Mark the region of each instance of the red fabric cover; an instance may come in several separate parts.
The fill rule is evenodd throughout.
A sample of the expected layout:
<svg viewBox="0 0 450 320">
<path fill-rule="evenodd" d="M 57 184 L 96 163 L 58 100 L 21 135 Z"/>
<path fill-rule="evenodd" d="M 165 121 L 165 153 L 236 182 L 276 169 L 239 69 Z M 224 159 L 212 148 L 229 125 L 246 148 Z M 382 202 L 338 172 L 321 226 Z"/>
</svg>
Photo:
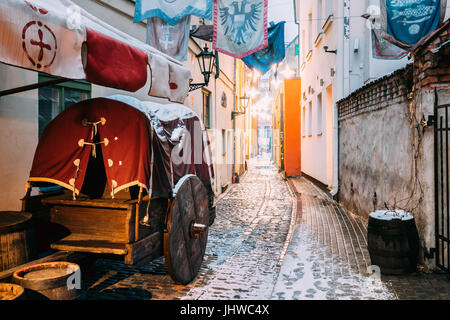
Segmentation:
<svg viewBox="0 0 450 320">
<path fill-rule="evenodd" d="M 117 191 L 132 185 L 141 185 L 149 189 L 150 185 L 151 143 L 153 144 L 154 160 L 152 189 L 156 195 L 171 196 L 172 188 L 172 171 L 174 186 L 180 178 L 187 174 L 196 174 L 203 182 L 210 182 L 213 177 L 213 167 L 208 165 L 203 156 L 196 160 L 193 151 L 190 163 L 171 164 L 171 156 L 173 148 L 179 143 L 170 143 L 170 138 L 174 129 L 182 122 L 193 138 L 191 142 L 191 150 L 196 150 L 195 145 L 211 154 L 208 140 L 204 140 L 199 118 L 195 116 L 187 119 L 176 119 L 172 121 L 161 122 L 165 139 L 160 139 L 152 126 L 149 118 L 145 113 L 123 102 L 104 98 L 94 98 L 77 103 L 61 113 L 45 128 L 36 150 L 30 174 L 30 182 L 53 182 L 70 189 L 70 180 L 75 178 L 75 187 L 79 192 L 83 185 L 87 167 L 92 149 L 91 145 L 79 146 L 79 140 L 83 138 L 85 142 L 91 142 L 92 125 L 84 126 L 82 121 L 97 122 L 104 118 L 107 122 L 97 125 L 100 141 L 108 140 L 107 144 L 100 144 L 96 146 L 97 150 L 101 149 L 109 189 Z M 78 174 L 77 167 L 74 163 L 75 159 L 80 159 Z"/>
<path fill-rule="evenodd" d="M 137 110 L 121 102 L 102 98 L 97 98 L 83 101 L 72 106 L 56 117 L 45 129 L 40 139 L 34 158 L 29 181 L 46 181 L 55 180 L 54 182 L 64 186 L 70 185 L 70 179 L 75 178 L 75 188 L 80 191 L 84 181 L 87 166 L 92 149 L 91 145 L 78 146 L 79 140 L 83 139 L 87 142 L 92 142 L 91 135 L 92 125 L 82 126 L 83 118 L 91 122 L 98 122 L 102 117 L 106 119 L 105 125 L 97 124 L 101 142 L 108 138 L 108 145 L 102 144 L 97 145 L 96 148 L 102 151 L 109 189 L 112 190 L 112 180 L 117 182 L 116 189 L 126 184 L 137 181 L 144 186 L 148 185 L 150 157 L 149 138 L 151 128 L 147 117 Z M 74 164 L 75 159 L 80 159 L 80 166 L 77 176 L 77 168 Z"/>
<path fill-rule="evenodd" d="M 34 157 L 32 168 L 30 174 L 30 181 L 43 181 L 54 182 L 70 189 L 70 179 L 76 178 L 75 188 L 80 191 L 88 163 L 90 152 L 88 148 L 80 148 L 77 142 L 81 139 L 87 140 L 90 134 L 90 128 L 81 126 L 82 116 L 77 108 L 69 108 L 60 114 L 51 122 L 47 126 L 43 132 L 38 144 Z M 80 167 L 77 175 L 77 168 L 74 163 L 75 159 L 80 159 Z"/>
<path fill-rule="evenodd" d="M 86 78 L 87 81 L 100 85 L 133 92 L 137 91 L 145 85 L 147 80 L 147 73 L 148 57 L 146 53 L 120 41 L 90 29 L 86 27 L 87 49 L 87 64 L 85 68 Z"/>
</svg>

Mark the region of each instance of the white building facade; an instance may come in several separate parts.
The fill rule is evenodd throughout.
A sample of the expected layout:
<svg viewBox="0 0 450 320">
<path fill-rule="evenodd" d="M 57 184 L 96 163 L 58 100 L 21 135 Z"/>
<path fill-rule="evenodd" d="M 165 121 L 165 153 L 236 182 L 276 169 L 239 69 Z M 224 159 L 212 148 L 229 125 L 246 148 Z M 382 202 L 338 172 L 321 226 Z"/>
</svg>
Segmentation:
<svg viewBox="0 0 450 320">
<path fill-rule="evenodd" d="M 299 23 L 300 51 L 299 63 L 302 86 L 301 100 L 298 105 L 301 109 L 301 140 L 301 156 L 302 172 L 324 184 L 334 196 L 338 190 L 338 131 L 336 102 L 345 97 L 365 84 L 406 65 L 408 61 L 408 57 L 398 60 L 379 60 L 372 57 L 371 29 L 368 25 L 368 21 L 361 16 L 369 12 L 374 12 L 373 7 L 379 7 L 379 0 L 295 0 L 296 19 Z"/>
</svg>

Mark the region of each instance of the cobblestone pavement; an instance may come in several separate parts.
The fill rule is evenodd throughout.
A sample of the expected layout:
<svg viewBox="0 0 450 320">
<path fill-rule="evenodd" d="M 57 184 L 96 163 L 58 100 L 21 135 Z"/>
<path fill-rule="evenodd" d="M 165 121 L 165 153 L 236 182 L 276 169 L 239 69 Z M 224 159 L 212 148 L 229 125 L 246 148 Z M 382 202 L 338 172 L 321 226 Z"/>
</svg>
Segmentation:
<svg viewBox="0 0 450 320">
<path fill-rule="evenodd" d="M 280 267 L 280 263 L 287 248 L 287 241 L 292 216 L 293 198 L 286 183 L 267 159 L 250 163 L 248 172 L 241 182 L 233 187 L 217 205 L 217 219 L 211 230 L 211 237 L 208 244 L 207 254 L 210 259 L 215 258 L 207 264 L 211 271 L 201 284 L 192 289 L 184 298 L 189 299 L 269 299 L 271 295 Z"/>
<path fill-rule="evenodd" d="M 288 179 L 297 196 L 297 204 L 296 225 L 274 292 L 274 299 L 430 299 L 449 299 L 450 289 L 450 283 L 445 275 L 417 273 L 397 276 L 388 276 L 382 275 L 380 280 L 368 275 L 367 269 L 370 264 L 370 258 L 367 248 L 367 233 L 366 222 L 341 207 L 325 193 L 308 180 L 304 178 Z"/>
<path fill-rule="evenodd" d="M 217 202 L 217 216 L 214 224 L 210 228 L 204 262 L 196 279 L 187 286 L 176 285 L 169 276 L 163 258 L 158 259 L 141 268 L 130 268 L 119 261 L 108 259 L 99 259 L 84 278 L 88 299 L 202 299 L 270 299 L 277 278 L 283 257 L 286 252 L 292 224 L 294 197 L 286 183 L 269 161 L 261 159 L 249 162 L 249 171 L 241 178 L 241 182 L 232 186 Z"/>
<path fill-rule="evenodd" d="M 344 209 L 324 192 L 305 178 L 288 179 L 289 187 L 268 160 L 261 159 L 250 162 L 249 169 L 240 182 L 221 195 L 217 202 L 217 219 L 210 229 L 204 261 L 197 277 L 191 284 L 184 286 L 175 284 L 167 273 L 164 258 L 160 258 L 140 268 L 131 268 L 119 261 L 105 258 L 97 260 L 91 271 L 83 276 L 87 290 L 86 299 L 142 299 L 167 300 L 171 299 L 226 300 L 268 299 L 279 300 L 320 299 L 450 299 L 450 282 L 445 275 L 419 273 L 397 276 L 383 276 L 379 279 L 367 276 L 367 268 L 371 265 L 367 245 L 367 223 Z"/>
</svg>

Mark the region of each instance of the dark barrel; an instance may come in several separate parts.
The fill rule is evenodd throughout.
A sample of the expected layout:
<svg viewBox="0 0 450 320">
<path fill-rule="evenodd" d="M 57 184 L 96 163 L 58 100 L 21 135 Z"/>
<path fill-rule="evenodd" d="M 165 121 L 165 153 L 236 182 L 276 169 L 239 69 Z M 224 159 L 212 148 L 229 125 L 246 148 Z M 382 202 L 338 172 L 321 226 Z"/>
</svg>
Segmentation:
<svg viewBox="0 0 450 320">
<path fill-rule="evenodd" d="M 31 220 L 32 216 L 30 213 L 24 212 L 4 211 L 0 211 L 0 272 L 26 263 L 34 259 L 36 255 L 34 232 L 34 227 Z"/>
<path fill-rule="evenodd" d="M 9 283 L 0 283 L 0 300 L 23 300 L 24 298 L 24 288 L 18 285 Z"/>
<path fill-rule="evenodd" d="M 370 214 L 368 225 L 368 248 L 372 265 L 378 265 L 382 274 L 402 274 L 416 271 L 419 254 L 419 238 L 415 222 L 414 217 L 410 215 L 402 217 L 395 217 L 384 216 L 378 211 Z"/>
<path fill-rule="evenodd" d="M 68 262 L 49 262 L 26 267 L 16 271 L 13 275 L 13 282 L 20 285 L 25 288 L 28 299 L 37 300 L 76 300 L 82 298 L 83 290 L 81 284 L 81 273 L 80 268 L 77 264 Z"/>
</svg>

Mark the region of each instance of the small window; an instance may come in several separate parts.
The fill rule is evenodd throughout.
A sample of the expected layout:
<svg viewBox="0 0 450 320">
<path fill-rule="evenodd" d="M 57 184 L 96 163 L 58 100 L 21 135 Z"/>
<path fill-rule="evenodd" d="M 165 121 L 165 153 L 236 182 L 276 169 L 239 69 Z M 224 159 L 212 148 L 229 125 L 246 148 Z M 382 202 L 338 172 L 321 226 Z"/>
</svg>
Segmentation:
<svg viewBox="0 0 450 320">
<path fill-rule="evenodd" d="M 302 46 L 301 51 L 302 57 L 303 62 L 306 58 L 306 54 L 307 50 L 306 45 L 306 41 L 305 30 L 302 30 L 302 38 L 301 36 Z"/>
<path fill-rule="evenodd" d="M 306 109 L 304 106 L 302 109 L 302 116 L 301 123 L 302 129 L 301 127 L 302 136 L 304 137 L 306 134 Z"/>
<path fill-rule="evenodd" d="M 323 22 L 324 22 L 322 18 L 322 0 L 317 0 L 317 34 L 321 33 L 322 29 Z"/>
<path fill-rule="evenodd" d="M 308 16 L 308 51 L 312 50 L 312 42 L 313 44 L 312 35 L 312 13 L 309 13 Z"/>
<path fill-rule="evenodd" d="M 312 102 L 309 102 L 308 111 L 308 136 L 312 136 Z"/>
<path fill-rule="evenodd" d="M 321 135 L 322 133 L 322 94 L 318 94 L 317 99 L 317 135 Z"/>
<path fill-rule="evenodd" d="M 69 81 L 60 84 L 38 88 L 38 99 L 39 117 L 38 128 L 40 137 L 44 129 L 48 124 L 51 121 L 60 113 L 72 105 L 79 102 L 91 98 L 91 84 L 84 81 Z M 46 75 L 42 75 L 40 74 L 38 78 L 39 83 L 51 80 L 56 78 Z"/>
<path fill-rule="evenodd" d="M 332 0 L 326 0 L 325 7 L 325 17 L 327 18 L 331 15 L 332 15 L 333 11 L 332 13 Z"/>
<path fill-rule="evenodd" d="M 202 90 L 203 98 L 203 122 L 206 128 L 210 129 L 211 127 L 211 92 L 210 92 L 206 90 Z"/>
<path fill-rule="evenodd" d="M 224 129 L 222 129 L 222 155 L 226 155 L 227 147 L 226 130 Z"/>
</svg>

